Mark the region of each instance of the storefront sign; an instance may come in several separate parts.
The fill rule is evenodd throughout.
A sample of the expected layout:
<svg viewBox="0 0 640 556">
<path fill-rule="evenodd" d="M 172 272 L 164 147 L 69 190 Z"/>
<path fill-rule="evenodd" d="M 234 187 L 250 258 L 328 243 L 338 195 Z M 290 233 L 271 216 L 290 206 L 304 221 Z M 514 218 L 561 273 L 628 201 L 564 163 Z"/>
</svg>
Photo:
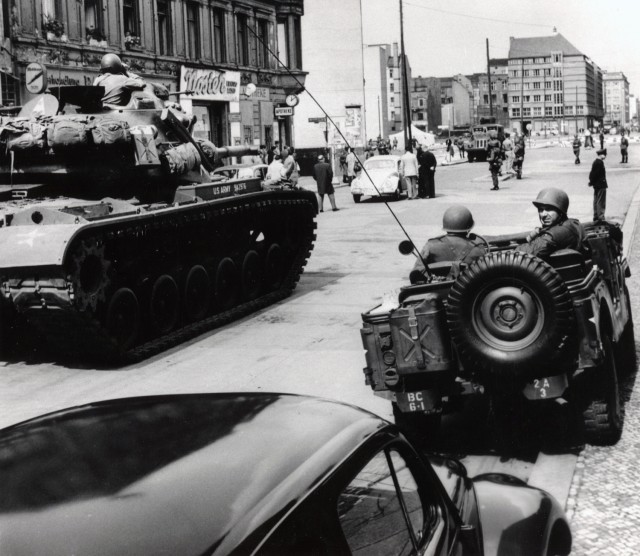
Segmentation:
<svg viewBox="0 0 640 556">
<path fill-rule="evenodd" d="M 46 69 L 43 65 L 34 62 L 29 64 L 26 69 L 25 74 L 26 87 L 29 92 L 33 94 L 40 94 L 47 88 L 47 74 Z"/>
<path fill-rule="evenodd" d="M 186 97 L 201 100 L 211 100 L 233 102 L 239 101 L 240 85 L 240 72 L 228 71 L 222 71 L 211 69 L 190 68 L 181 66 L 180 91 L 188 90 L 193 92 Z"/>
<path fill-rule="evenodd" d="M 243 99 L 250 98 L 252 99 L 268 101 L 270 98 L 270 89 L 263 87 L 256 87 L 255 91 L 250 95 L 246 94 L 247 86 L 242 86 L 240 90 L 241 96 L 242 94 Z"/>
<path fill-rule="evenodd" d="M 229 113 L 228 116 L 228 120 L 230 123 L 233 122 L 241 122 L 242 120 L 242 114 L 239 112 L 235 112 L 233 113 Z"/>
<path fill-rule="evenodd" d="M 294 112 L 294 111 L 293 107 L 275 107 L 274 109 L 274 113 L 275 117 L 279 118 L 280 117 L 284 117 L 293 116 Z"/>
</svg>

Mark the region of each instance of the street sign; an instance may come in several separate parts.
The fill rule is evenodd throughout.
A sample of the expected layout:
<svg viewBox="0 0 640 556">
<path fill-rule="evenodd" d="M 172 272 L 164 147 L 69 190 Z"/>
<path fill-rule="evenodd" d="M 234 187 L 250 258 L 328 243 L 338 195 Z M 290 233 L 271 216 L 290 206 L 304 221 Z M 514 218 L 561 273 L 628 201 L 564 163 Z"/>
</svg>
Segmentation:
<svg viewBox="0 0 640 556">
<path fill-rule="evenodd" d="M 40 94 L 47 88 L 47 79 L 46 68 L 41 64 L 33 62 L 29 64 L 26 69 L 25 74 L 26 87 L 29 92 L 33 94 Z"/>
<path fill-rule="evenodd" d="M 308 118 L 308 122 L 311 123 L 326 123 L 327 120 L 326 117 L 311 117 L 313 118 Z"/>
<path fill-rule="evenodd" d="M 282 117 L 293 116 L 294 112 L 294 108 L 292 107 L 282 107 L 276 106 L 274 109 L 274 113 L 275 117 L 279 118 Z"/>
</svg>

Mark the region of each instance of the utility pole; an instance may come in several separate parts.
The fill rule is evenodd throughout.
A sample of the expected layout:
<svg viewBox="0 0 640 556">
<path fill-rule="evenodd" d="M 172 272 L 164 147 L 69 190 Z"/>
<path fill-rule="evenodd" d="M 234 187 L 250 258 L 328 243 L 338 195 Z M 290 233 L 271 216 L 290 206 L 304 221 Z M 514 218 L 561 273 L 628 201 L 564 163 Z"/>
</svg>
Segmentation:
<svg viewBox="0 0 640 556">
<path fill-rule="evenodd" d="M 489 99 L 490 113 L 490 117 L 493 117 L 493 104 L 492 100 L 491 79 L 490 67 L 489 52 L 489 42 L 487 37 L 486 41 L 486 45 L 487 67 L 487 72 Z"/>
<path fill-rule="evenodd" d="M 411 116 L 411 109 L 409 101 L 410 97 L 408 87 L 408 81 L 404 40 L 403 9 L 403 1 L 399 0 L 400 10 L 400 21 L 401 43 L 402 71 L 403 104 L 404 135 L 405 147 L 412 147 Z"/>
</svg>

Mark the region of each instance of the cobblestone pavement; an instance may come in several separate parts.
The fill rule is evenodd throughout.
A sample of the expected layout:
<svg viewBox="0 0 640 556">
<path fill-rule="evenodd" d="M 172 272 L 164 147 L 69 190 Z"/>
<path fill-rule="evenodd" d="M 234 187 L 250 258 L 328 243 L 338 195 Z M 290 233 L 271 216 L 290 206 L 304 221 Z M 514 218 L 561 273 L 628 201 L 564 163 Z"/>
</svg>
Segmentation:
<svg viewBox="0 0 640 556">
<path fill-rule="evenodd" d="M 640 553 L 640 466 L 637 462 L 640 458 L 640 391 L 632 388 L 636 377 L 631 377 L 624 388 L 626 398 L 624 427 L 621 440 L 614 446 L 608 447 L 586 446 L 578 459 L 572 485 L 567 502 L 567 510 L 571 523 L 574 540 L 573 554 L 580 556 L 634 556 Z M 640 292 L 640 238 L 638 232 L 640 213 L 636 222 L 635 237 L 628 256 L 633 275 L 628 281 L 630 292 Z M 640 312 L 640 294 L 632 297 L 632 310 L 636 317 L 636 353 L 640 337 L 640 325 L 638 319 Z"/>
</svg>

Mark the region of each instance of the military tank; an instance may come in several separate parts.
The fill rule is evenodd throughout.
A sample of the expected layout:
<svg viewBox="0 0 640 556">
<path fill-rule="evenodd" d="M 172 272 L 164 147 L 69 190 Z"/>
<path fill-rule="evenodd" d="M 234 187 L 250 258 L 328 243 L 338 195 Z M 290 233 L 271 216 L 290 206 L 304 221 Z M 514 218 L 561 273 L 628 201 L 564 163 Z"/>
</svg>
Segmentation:
<svg viewBox="0 0 640 556">
<path fill-rule="evenodd" d="M 229 180 L 215 179 L 211 171 L 222 158 L 255 152 L 254 147 L 216 147 L 207 141 L 195 140 L 190 131 L 193 122 L 190 116 L 146 90 L 137 92 L 126 107 L 102 107 L 103 88 L 90 86 L 53 87 L 16 116 L 4 117 L 0 130 L 0 341 L 3 357 L 32 334 L 55 348 L 54 352 L 96 361 L 125 362 L 151 354 L 284 298 L 294 289 L 314 245 L 317 204 L 314 192 L 276 187 L 264 190 L 259 178 Z"/>
</svg>

